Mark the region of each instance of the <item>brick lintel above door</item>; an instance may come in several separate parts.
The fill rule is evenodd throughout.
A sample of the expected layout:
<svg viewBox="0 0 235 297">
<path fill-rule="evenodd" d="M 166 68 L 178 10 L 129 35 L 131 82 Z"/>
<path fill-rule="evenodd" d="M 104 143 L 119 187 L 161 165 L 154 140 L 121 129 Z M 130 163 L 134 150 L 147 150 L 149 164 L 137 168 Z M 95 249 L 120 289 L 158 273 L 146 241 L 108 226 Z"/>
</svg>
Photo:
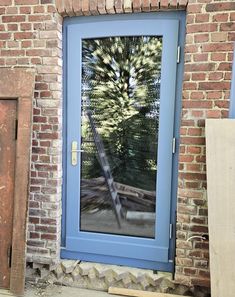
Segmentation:
<svg viewBox="0 0 235 297">
<path fill-rule="evenodd" d="M 98 1 L 90 0 L 83 0 L 79 1 L 69 0 L 56 0 L 56 7 L 59 13 L 64 17 L 69 16 L 91 15 L 106 14 L 126 13 L 139 12 L 162 11 L 169 10 L 185 10 L 188 4 L 188 0 L 96 0 Z"/>
</svg>

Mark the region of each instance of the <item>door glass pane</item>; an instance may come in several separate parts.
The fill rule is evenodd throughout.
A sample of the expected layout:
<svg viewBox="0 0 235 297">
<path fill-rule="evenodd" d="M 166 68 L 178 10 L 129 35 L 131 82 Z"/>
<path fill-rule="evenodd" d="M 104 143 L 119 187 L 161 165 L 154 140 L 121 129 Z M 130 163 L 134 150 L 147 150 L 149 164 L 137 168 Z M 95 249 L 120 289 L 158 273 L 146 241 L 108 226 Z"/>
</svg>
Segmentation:
<svg viewBox="0 0 235 297">
<path fill-rule="evenodd" d="M 156 36 L 139 36 L 137 37 L 116 37 L 93 39 L 83 39 L 82 44 L 82 97 L 81 146 L 82 150 L 81 159 L 81 203 L 80 230 L 86 231 L 155 238 L 156 188 L 157 156 L 160 101 L 161 65 L 162 47 L 162 37 Z M 121 222 L 121 228 L 118 224 L 113 210 L 111 196 L 107 183 L 111 181 L 112 177 L 122 206 L 123 216 Z M 102 164 L 102 157 L 107 161 L 106 170 Z M 105 179 L 104 170 L 108 171 L 110 179 Z M 99 141 L 94 137 L 97 132 Z"/>
</svg>

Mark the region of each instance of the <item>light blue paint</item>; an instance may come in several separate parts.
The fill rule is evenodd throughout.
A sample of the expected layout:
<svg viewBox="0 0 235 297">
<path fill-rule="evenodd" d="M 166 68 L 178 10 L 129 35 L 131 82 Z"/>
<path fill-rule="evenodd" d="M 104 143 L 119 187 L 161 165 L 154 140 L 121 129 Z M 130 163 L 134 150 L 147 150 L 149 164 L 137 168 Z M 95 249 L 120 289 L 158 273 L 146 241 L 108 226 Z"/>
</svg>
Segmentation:
<svg viewBox="0 0 235 297">
<path fill-rule="evenodd" d="M 233 61 L 232 76 L 231 83 L 230 100 L 229 119 L 230 118 L 235 119 L 235 42 L 234 44 L 234 48 Z"/>
<path fill-rule="evenodd" d="M 135 259 L 126 258 L 114 256 L 105 256 L 96 254 L 82 253 L 78 252 L 74 252 L 63 249 L 61 249 L 61 257 L 67 259 L 75 259 L 84 260 L 90 262 L 99 262 L 109 264 L 115 264 L 133 267 L 137 267 L 141 268 L 150 269 L 154 270 L 157 269 L 160 271 L 172 271 L 172 263 L 169 262 L 167 263 L 160 262 Z"/>
<path fill-rule="evenodd" d="M 174 239 L 169 241 L 169 223 L 175 221 L 177 174 L 172 174 L 172 168 L 177 169 L 177 157 L 172 155 L 172 138 L 179 135 L 179 121 L 183 66 L 176 68 L 177 44 L 183 45 L 184 38 L 182 34 L 178 37 L 178 24 L 183 27 L 180 31 L 184 32 L 184 13 L 180 13 L 168 13 L 106 16 L 102 17 L 83 17 L 66 19 L 64 29 L 65 36 L 64 43 L 67 47 L 64 52 L 66 80 L 64 91 L 67 99 L 64 106 L 67 110 L 68 114 L 65 124 L 67 135 L 66 155 L 64 161 L 68 169 L 64 179 L 63 222 L 62 240 L 64 248 L 61 252 L 62 258 L 77 258 L 89 261 L 99 261 L 109 263 L 142 267 L 172 271 L 173 263 L 168 260 L 174 258 Z M 163 36 L 163 45 L 162 66 L 160 116 L 158 162 L 158 172 L 162 171 L 162 175 L 157 178 L 158 200 L 156 228 L 157 238 L 151 239 L 115 235 L 84 232 L 78 231 L 80 210 L 79 202 L 80 166 L 71 166 L 70 152 L 72 140 L 77 140 L 80 144 L 80 138 L 77 127 L 80 127 L 81 111 L 80 97 L 81 89 L 80 81 L 81 77 L 81 39 L 111 36 L 129 36 L 147 35 Z M 178 80 L 176 84 L 176 73 Z M 174 120 L 177 124 L 174 127 Z M 177 100 L 175 106 L 175 96 Z"/>
</svg>

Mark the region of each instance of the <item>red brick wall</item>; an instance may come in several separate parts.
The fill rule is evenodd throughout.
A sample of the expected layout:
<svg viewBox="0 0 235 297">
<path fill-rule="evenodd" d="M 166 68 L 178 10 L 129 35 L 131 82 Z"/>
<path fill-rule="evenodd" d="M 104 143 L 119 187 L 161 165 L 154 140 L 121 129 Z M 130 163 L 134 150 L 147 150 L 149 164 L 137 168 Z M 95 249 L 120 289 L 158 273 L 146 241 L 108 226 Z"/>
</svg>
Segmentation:
<svg viewBox="0 0 235 297">
<path fill-rule="evenodd" d="M 37 261 L 50 262 L 59 258 L 60 238 L 61 191 L 61 178 L 62 174 L 61 157 L 62 146 L 61 131 L 62 122 L 61 111 L 61 104 L 62 100 L 61 89 L 62 74 L 61 45 L 61 28 L 62 18 L 56 11 L 55 6 L 51 0 L 0 0 L 0 67 L 31 67 L 36 69 L 35 97 L 34 101 L 33 118 L 32 145 L 32 156 L 29 207 L 28 242 L 28 259 Z"/>
<path fill-rule="evenodd" d="M 209 260 L 208 241 L 202 241 L 198 239 L 186 241 L 190 236 L 208 234 L 207 219 L 206 167 L 205 160 L 205 131 L 204 127 L 206 118 L 223 118 L 228 116 L 229 100 L 229 94 L 231 79 L 231 75 L 233 43 L 235 40 L 235 1 L 195 0 L 197 1 L 189 1 L 187 8 L 187 16 L 185 54 L 184 79 L 182 101 L 181 140 L 179 164 L 178 208 L 177 217 L 178 217 L 177 234 L 176 281 L 182 282 L 186 284 L 201 285 L 207 285 L 209 277 Z"/>
<path fill-rule="evenodd" d="M 32 157 L 29 208 L 28 241 L 28 260 L 40 263 L 51 263 L 59 260 L 60 240 L 61 193 L 62 173 L 62 136 L 61 132 L 62 124 L 62 85 L 61 30 L 62 16 L 66 16 L 131 12 L 187 9 L 187 30 L 185 50 L 185 70 L 182 100 L 183 100 L 179 173 L 176 275 L 176 281 L 189 285 L 208 285 L 209 276 L 208 257 L 208 243 L 198 240 L 186 241 L 191 236 L 207 233 L 207 212 L 204 124 L 205 118 L 214 118 L 227 117 L 231 75 L 232 43 L 235 39 L 235 2 L 231 0 L 218 1 L 214 0 L 190 0 L 187 6 L 187 0 L 90 0 L 74 1 L 70 0 L 56 1 L 56 6 L 53 0 L 0 0 L 0 67 L 32 67 L 36 69 L 36 74 L 32 142 Z"/>
</svg>

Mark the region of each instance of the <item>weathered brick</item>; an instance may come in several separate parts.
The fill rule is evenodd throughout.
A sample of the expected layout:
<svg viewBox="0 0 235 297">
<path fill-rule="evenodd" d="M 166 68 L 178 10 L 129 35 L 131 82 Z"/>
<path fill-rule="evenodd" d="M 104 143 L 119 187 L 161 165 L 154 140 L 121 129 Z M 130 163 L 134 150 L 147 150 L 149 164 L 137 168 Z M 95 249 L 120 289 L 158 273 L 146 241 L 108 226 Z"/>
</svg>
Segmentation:
<svg viewBox="0 0 235 297">
<path fill-rule="evenodd" d="M 26 20 L 26 16 L 24 15 L 15 15 L 11 16 L 2 16 L 2 22 L 5 23 L 10 23 L 14 22 L 15 23 L 20 22 L 24 22 Z"/>
<path fill-rule="evenodd" d="M 223 2 L 208 3 L 205 8 L 207 12 L 226 11 L 229 10 L 235 10 L 235 3 L 233 1 L 227 2 L 225 2 L 221 1 Z"/>
</svg>

